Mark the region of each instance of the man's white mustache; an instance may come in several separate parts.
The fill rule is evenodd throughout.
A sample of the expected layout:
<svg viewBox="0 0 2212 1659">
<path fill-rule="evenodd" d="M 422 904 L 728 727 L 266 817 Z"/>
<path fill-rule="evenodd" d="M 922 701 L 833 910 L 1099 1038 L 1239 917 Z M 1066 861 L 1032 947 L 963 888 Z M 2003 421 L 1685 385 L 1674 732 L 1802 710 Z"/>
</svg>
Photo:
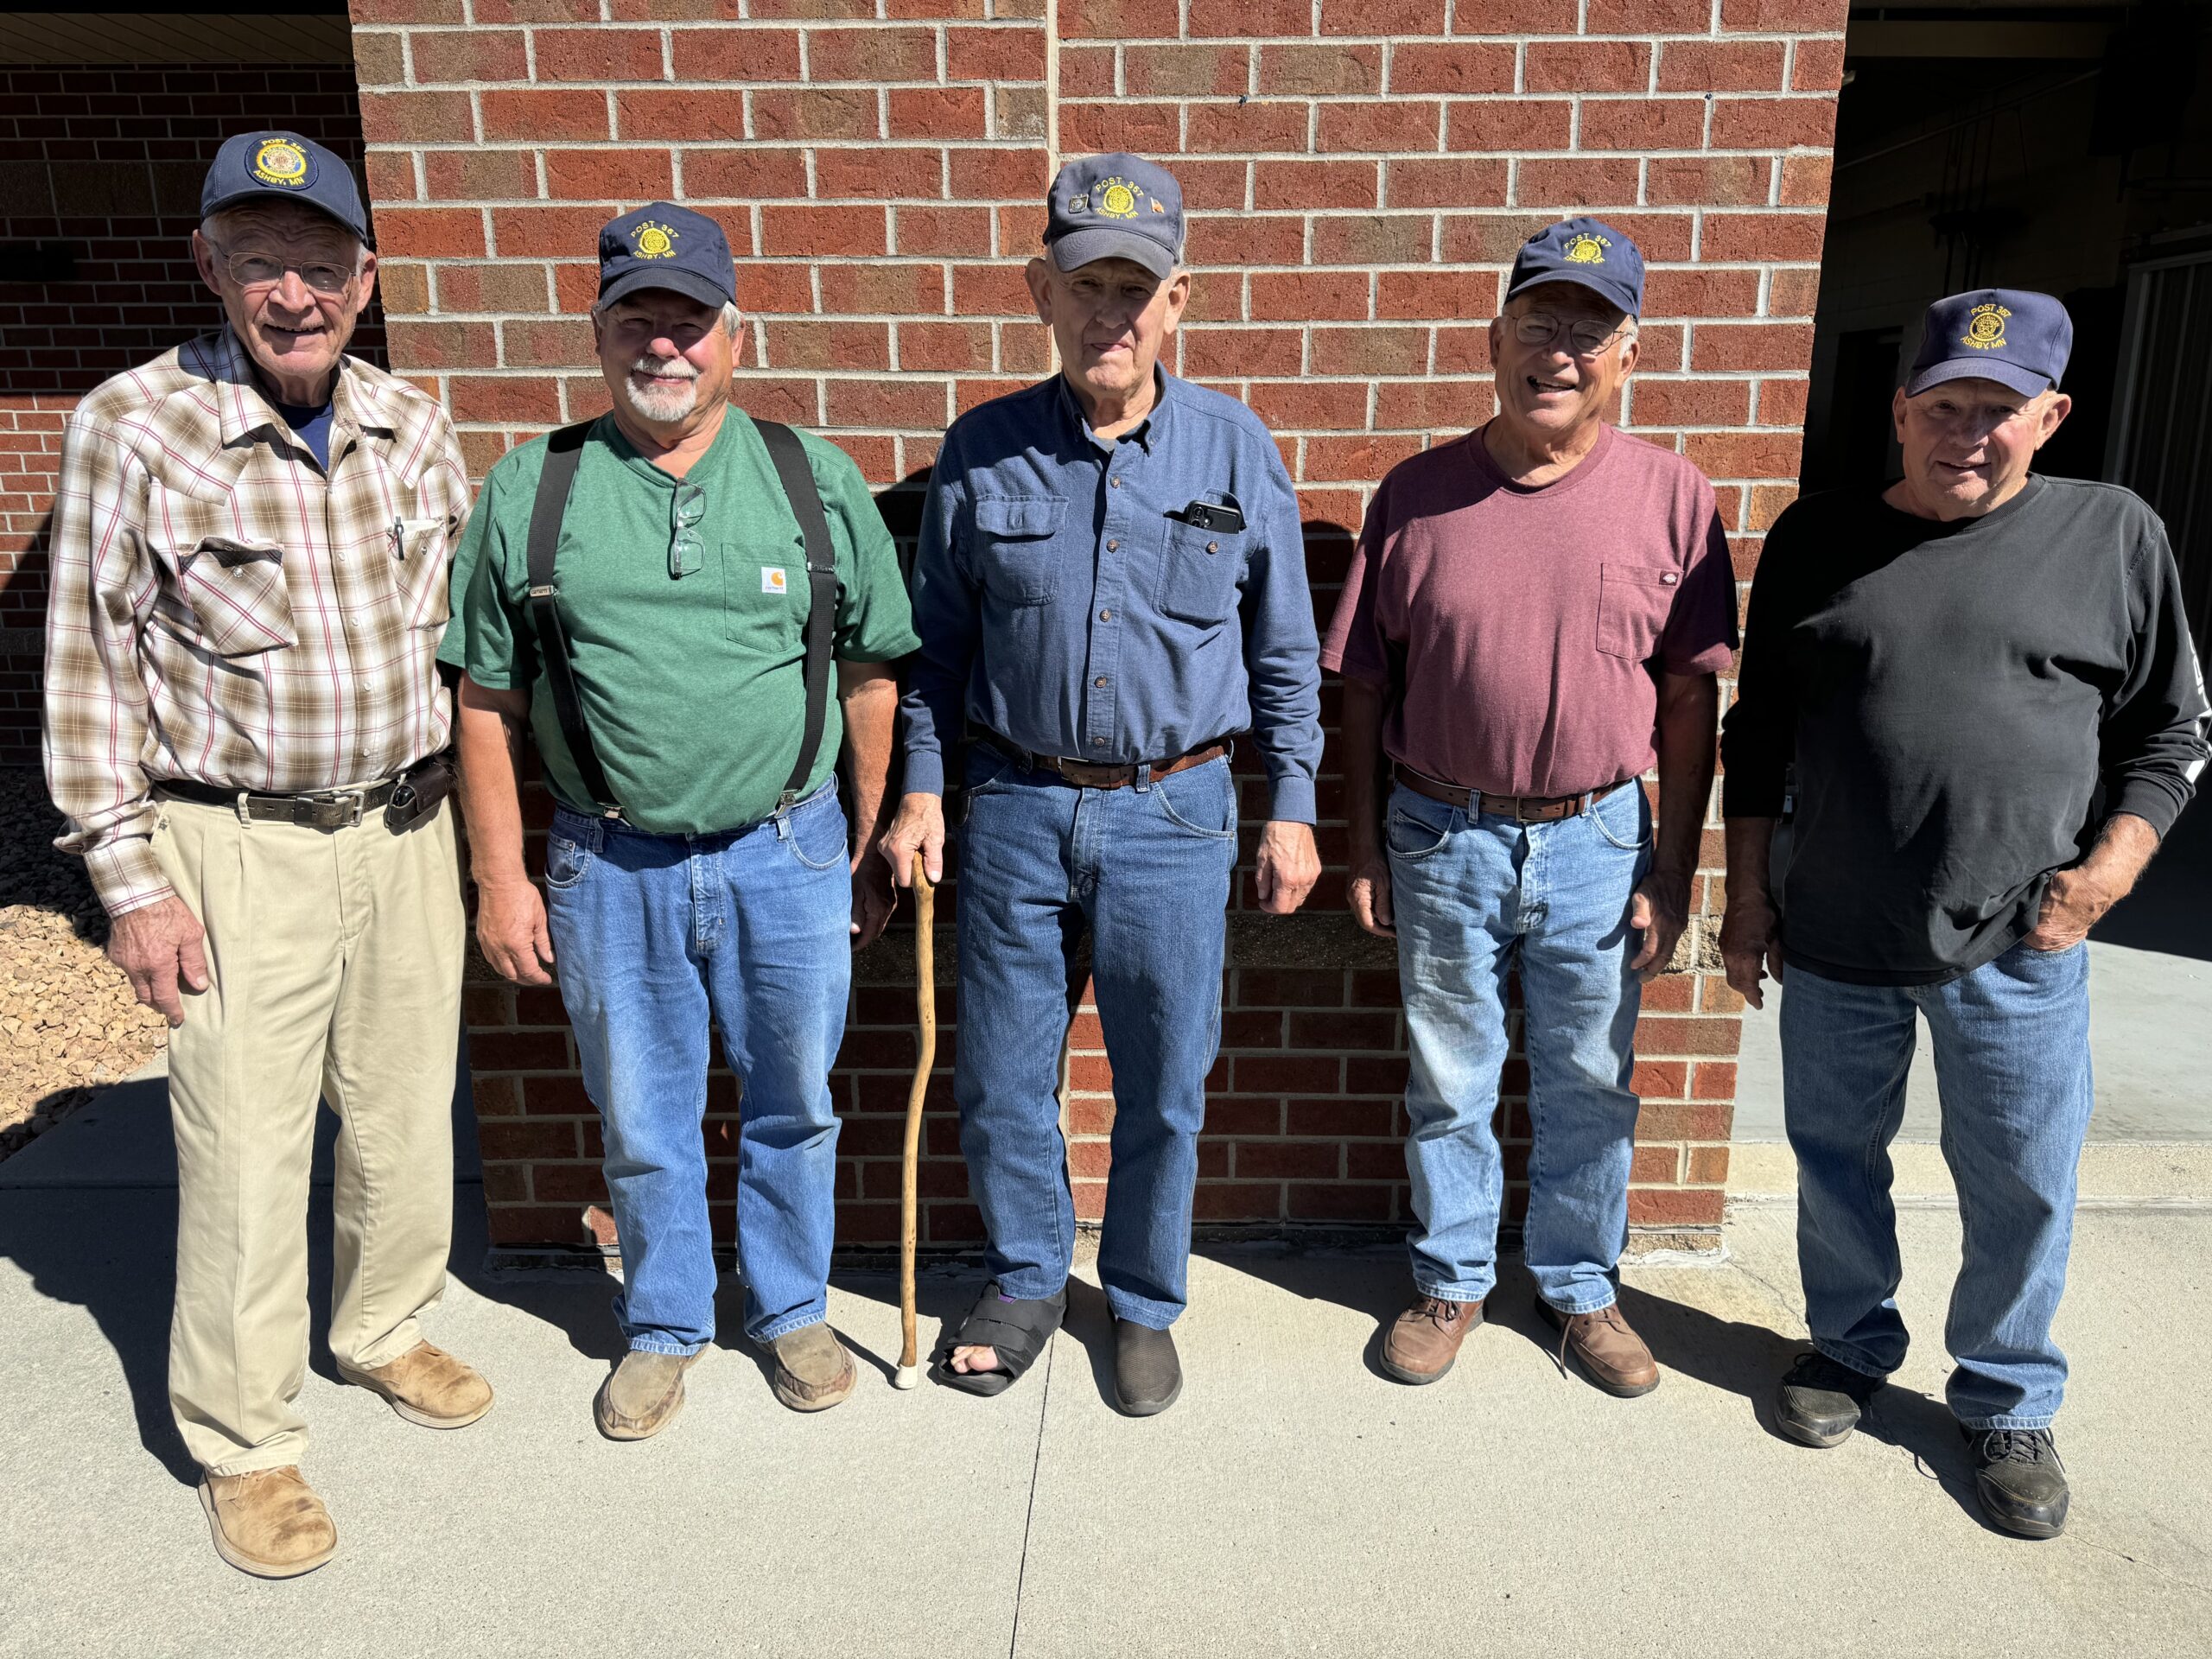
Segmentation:
<svg viewBox="0 0 2212 1659">
<path fill-rule="evenodd" d="M 699 378 L 700 370 L 683 359 L 664 360 L 642 356 L 632 364 L 631 372 L 657 378 L 694 379 Z"/>
</svg>

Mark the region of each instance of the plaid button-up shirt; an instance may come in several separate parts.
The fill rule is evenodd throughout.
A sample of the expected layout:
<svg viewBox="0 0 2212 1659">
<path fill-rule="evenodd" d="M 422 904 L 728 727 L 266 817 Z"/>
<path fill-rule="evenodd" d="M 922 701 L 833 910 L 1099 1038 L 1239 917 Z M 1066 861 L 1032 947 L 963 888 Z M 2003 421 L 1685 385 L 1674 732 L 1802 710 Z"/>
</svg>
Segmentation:
<svg viewBox="0 0 2212 1659">
<path fill-rule="evenodd" d="M 450 555 L 470 505 L 464 465 L 445 410 L 406 382 L 347 357 L 334 386 L 327 476 L 257 389 L 241 345 L 226 328 L 106 382 L 80 403 L 68 423 L 53 518 L 44 690 L 44 760 L 52 798 L 70 822 L 57 846 L 86 857 L 96 893 L 116 915 L 156 901 L 170 892 L 151 846 L 156 785 L 179 779 L 244 791 L 302 793 L 377 781 L 447 746 L 453 713 L 434 661 L 448 618 Z"/>
</svg>

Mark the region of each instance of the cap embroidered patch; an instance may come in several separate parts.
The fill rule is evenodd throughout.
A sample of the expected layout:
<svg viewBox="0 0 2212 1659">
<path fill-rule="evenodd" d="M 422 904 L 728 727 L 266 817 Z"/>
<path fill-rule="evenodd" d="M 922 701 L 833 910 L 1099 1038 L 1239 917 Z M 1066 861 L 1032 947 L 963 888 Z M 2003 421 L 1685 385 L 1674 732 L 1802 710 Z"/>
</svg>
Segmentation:
<svg viewBox="0 0 2212 1659">
<path fill-rule="evenodd" d="M 312 182 L 312 172 L 308 156 L 300 145 L 284 138 L 271 138 L 263 143 L 256 151 L 251 170 L 257 180 L 267 185 L 287 188 L 302 188 Z"/>
<path fill-rule="evenodd" d="M 1139 199 L 1138 193 L 1129 181 L 1118 175 L 1103 181 L 1096 189 L 1096 211 L 1103 216 L 1117 219 L 1131 219 L 1136 216 Z"/>
<path fill-rule="evenodd" d="M 786 569 L 776 567 L 763 567 L 761 570 L 761 590 L 764 594 L 784 594 L 788 589 Z"/>
<path fill-rule="evenodd" d="M 2005 335 L 2005 320 L 2013 314 L 2008 308 L 1993 302 L 1976 305 L 1972 309 L 1967 332 L 1961 338 L 1961 343 L 1970 347 L 1983 350 L 2001 348 L 2006 344 Z"/>
<path fill-rule="evenodd" d="M 632 251 L 638 257 L 648 259 L 672 257 L 675 252 L 674 245 L 680 234 L 665 225 L 648 220 L 639 224 L 632 232 Z"/>
<path fill-rule="evenodd" d="M 1580 264 L 1601 264 L 1605 263 L 1605 251 L 1611 245 L 1607 238 L 1590 233 L 1581 233 L 1567 241 L 1563 250 L 1563 256 L 1569 262 Z"/>
</svg>

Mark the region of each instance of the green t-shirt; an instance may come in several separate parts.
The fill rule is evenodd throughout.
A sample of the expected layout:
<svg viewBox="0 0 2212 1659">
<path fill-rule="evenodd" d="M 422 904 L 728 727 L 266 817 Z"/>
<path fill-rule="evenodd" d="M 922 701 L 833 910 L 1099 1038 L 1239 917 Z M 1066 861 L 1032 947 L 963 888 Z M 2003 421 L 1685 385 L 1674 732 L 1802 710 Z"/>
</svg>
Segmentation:
<svg viewBox="0 0 2212 1659">
<path fill-rule="evenodd" d="M 627 820 L 655 834 L 715 833 L 768 817 L 796 762 L 804 721 L 803 628 L 810 598 L 802 535 L 754 423 L 735 408 L 686 479 L 705 494 L 694 559 L 671 557 L 677 481 L 641 456 L 604 416 L 586 437 L 558 543 L 556 566 L 586 729 Z M 490 690 L 531 687 L 531 727 L 555 795 L 575 806 L 590 804 L 563 736 L 527 609 L 529 522 L 547 448 L 542 438 L 514 449 L 492 467 L 454 559 L 454 615 L 440 657 Z M 831 533 L 839 578 L 833 654 L 849 661 L 890 661 L 918 648 L 893 541 L 853 461 L 829 441 L 801 433 Z M 823 734 L 807 789 L 818 788 L 835 767 L 843 730 L 833 680 Z"/>
</svg>

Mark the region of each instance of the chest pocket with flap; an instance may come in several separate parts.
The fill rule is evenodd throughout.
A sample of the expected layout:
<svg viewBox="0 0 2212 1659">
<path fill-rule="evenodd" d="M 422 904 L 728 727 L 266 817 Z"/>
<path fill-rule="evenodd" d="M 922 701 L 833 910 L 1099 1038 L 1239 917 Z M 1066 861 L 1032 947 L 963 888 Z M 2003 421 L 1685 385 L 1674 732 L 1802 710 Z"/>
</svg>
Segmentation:
<svg viewBox="0 0 2212 1659">
<path fill-rule="evenodd" d="M 988 594 L 1003 603 L 1016 606 L 1041 605 L 1051 599 L 1058 585 L 1058 570 L 1053 539 L 1067 512 L 1065 501 L 1056 497 L 979 498 L 974 504 L 976 574 Z"/>
<path fill-rule="evenodd" d="M 1164 521 L 1164 545 L 1156 603 L 1162 613 L 1190 623 L 1211 626 L 1226 620 L 1235 606 L 1237 583 L 1243 569 L 1249 531 L 1227 532 L 1200 528 L 1171 518 Z"/>
<path fill-rule="evenodd" d="M 179 590 L 189 608 L 198 634 L 210 650 L 226 658 L 244 656 L 296 645 L 297 636 L 284 573 L 283 550 L 273 543 L 253 543 L 210 536 L 179 562 Z"/>
</svg>

